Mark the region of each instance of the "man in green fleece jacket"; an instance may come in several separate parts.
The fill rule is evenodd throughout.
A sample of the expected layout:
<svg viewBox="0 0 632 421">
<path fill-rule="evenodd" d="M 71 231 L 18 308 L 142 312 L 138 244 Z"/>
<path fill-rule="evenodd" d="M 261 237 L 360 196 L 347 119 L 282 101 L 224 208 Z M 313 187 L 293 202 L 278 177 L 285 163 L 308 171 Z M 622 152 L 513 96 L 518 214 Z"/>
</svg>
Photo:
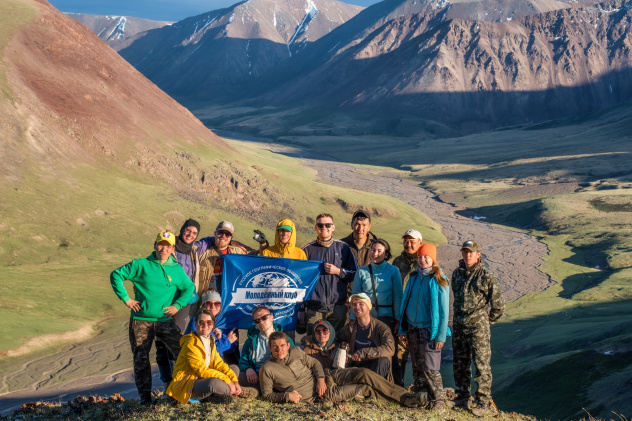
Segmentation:
<svg viewBox="0 0 632 421">
<path fill-rule="evenodd" d="M 135 380 L 141 404 L 150 404 L 152 385 L 149 355 L 154 337 L 158 337 L 167 347 L 173 355 L 179 355 L 181 334 L 176 326 L 173 316 L 183 307 L 187 305 L 193 294 L 195 287 L 173 255 L 175 248 L 176 235 L 169 232 L 160 232 L 154 244 L 154 251 L 149 257 L 135 260 L 113 271 L 110 276 L 110 281 L 115 293 L 131 310 L 129 329 L 130 344 L 132 349 Z M 135 295 L 133 299 L 129 296 L 123 284 L 126 279 L 134 284 Z M 174 302 L 177 291 L 181 293 Z"/>
</svg>

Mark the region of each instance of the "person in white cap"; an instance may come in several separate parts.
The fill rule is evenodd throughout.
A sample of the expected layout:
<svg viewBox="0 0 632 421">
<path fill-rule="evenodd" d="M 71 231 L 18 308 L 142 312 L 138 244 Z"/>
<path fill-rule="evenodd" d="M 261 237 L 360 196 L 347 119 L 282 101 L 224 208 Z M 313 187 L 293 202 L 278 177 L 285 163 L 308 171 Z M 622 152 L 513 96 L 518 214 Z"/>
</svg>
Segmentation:
<svg viewBox="0 0 632 421">
<path fill-rule="evenodd" d="M 216 350 L 222 357 L 227 364 L 237 364 L 239 359 L 238 338 L 237 329 L 233 328 L 226 328 L 224 329 L 214 328 L 211 333 L 215 341 Z M 212 289 L 204 293 L 201 299 L 201 309 L 210 311 L 216 319 L 221 311 L 221 296 L 216 290 Z M 185 333 L 186 334 L 196 331 L 195 316 L 191 322 Z"/>
<path fill-rule="evenodd" d="M 209 247 L 200 257 L 200 268 L 199 283 L 201 292 L 210 289 L 215 289 L 221 292 L 221 279 L 223 271 L 223 256 L 230 254 L 247 254 L 243 248 L 231 243 L 235 230 L 233 224 L 229 221 L 221 221 L 218 225 L 215 231 L 212 243 Z"/>
<path fill-rule="evenodd" d="M 348 367 L 365 367 L 387 379 L 388 381 L 393 382 L 391 370 L 391 359 L 395 352 L 395 344 L 393 335 L 390 328 L 386 324 L 371 316 L 372 305 L 371 300 L 366 293 L 359 293 L 351 296 L 349 302 L 356 319 L 348 322 L 342 329 L 336 340 L 340 343 L 345 342 L 349 344 Z"/>
<path fill-rule="evenodd" d="M 402 281 L 402 290 L 404 290 L 412 273 L 418 270 L 418 264 L 417 253 L 423 244 L 423 238 L 421 233 L 417 230 L 413 229 L 409 229 L 402 235 L 403 245 L 403 250 L 401 254 L 394 259 L 392 264 L 399 269 Z M 404 385 L 405 370 L 409 356 L 408 345 L 407 341 L 398 336 L 397 357 L 399 364 L 393 367 L 393 374 L 396 384 Z"/>
</svg>

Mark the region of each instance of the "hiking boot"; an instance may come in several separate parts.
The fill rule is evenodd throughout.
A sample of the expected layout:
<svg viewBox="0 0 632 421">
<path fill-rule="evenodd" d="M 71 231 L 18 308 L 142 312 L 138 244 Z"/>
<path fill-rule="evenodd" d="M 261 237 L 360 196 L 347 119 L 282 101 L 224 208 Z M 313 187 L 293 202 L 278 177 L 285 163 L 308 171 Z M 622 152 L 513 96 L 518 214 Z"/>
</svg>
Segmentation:
<svg viewBox="0 0 632 421">
<path fill-rule="evenodd" d="M 471 397 L 467 398 L 463 397 L 457 397 L 454 401 L 454 408 L 457 409 L 462 409 L 466 410 L 470 408 L 470 405 L 472 401 Z"/>
<path fill-rule="evenodd" d="M 472 414 L 478 417 L 481 417 L 487 414 L 494 414 L 499 413 L 493 401 L 483 401 L 485 402 L 480 402 L 476 405 L 471 408 Z"/>
<path fill-rule="evenodd" d="M 241 393 L 237 396 L 240 398 L 253 399 L 258 397 L 259 393 L 257 389 L 256 388 L 248 387 L 241 387 Z"/>
<path fill-rule="evenodd" d="M 204 399 L 200 400 L 200 402 L 206 403 L 221 404 L 228 405 L 233 403 L 235 399 L 236 398 L 232 395 L 223 395 L 213 394 Z"/>
<path fill-rule="evenodd" d="M 139 402 L 140 405 L 145 406 L 151 406 L 153 402 L 152 403 L 152 399 L 151 395 L 147 396 L 140 397 Z"/>
<path fill-rule="evenodd" d="M 400 399 L 401 404 L 406 407 L 414 408 L 426 406 L 428 402 L 427 396 L 427 392 L 418 392 L 416 393 L 407 393 L 403 395 Z"/>
<path fill-rule="evenodd" d="M 446 410 L 446 404 L 444 400 L 440 399 L 436 401 L 435 401 L 432 406 L 432 410 L 437 413 L 444 413 Z"/>
</svg>

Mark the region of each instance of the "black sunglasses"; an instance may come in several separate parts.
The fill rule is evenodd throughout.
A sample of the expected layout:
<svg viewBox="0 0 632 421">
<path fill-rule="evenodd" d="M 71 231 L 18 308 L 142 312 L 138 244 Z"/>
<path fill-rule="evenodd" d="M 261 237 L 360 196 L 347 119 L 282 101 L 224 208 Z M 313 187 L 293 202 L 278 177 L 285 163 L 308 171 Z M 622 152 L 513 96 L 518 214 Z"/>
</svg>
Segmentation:
<svg viewBox="0 0 632 421">
<path fill-rule="evenodd" d="M 272 314 L 267 314 L 265 315 L 253 320 L 255 324 L 259 324 L 262 321 L 264 321 L 268 319 L 271 315 Z"/>
<path fill-rule="evenodd" d="M 317 223 L 316 226 L 321 229 L 324 227 L 327 228 L 331 228 L 333 225 L 333 223 Z"/>
</svg>

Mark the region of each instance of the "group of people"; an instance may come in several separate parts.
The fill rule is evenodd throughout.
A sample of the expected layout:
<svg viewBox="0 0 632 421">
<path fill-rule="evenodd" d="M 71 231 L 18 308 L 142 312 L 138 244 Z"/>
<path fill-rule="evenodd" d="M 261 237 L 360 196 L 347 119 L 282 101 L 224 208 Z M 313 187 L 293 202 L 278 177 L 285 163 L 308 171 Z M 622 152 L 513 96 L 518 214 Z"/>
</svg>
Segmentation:
<svg viewBox="0 0 632 421">
<path fill-rule="evenodd" d="M 340 240 L 334 238 L 335 225 L 331 214 L 323 213 L 315 218 L 316 239 L 299 249 L 295 224 L 289 219 L 279 221 L 275 230 L 274 245 L 270 245 L 261 231 L 255 231 L 254 239 L 260 243 L 256 250 L 232 239 L 236 229 L 229 221 L 221 221 L 212 236 L 198 240 L 201 225 L 190 218 L 184 223 L 178 235 L 170 232 L 159 233 L 154 244 L 154 252 L 147 258 L 135 260 L 113 271 L 110 278 L 115 293 L 131 310 L 129 337 L 133 355 L 134 375 L 141 403 L 151 403 L 151 367 L 149 356 L 152 343 L 156 343 L 158 367 L 168 395 L 182 403 L 194 400 L 227 402 L 237 397 L 256 397 L 275 402 L 298 402 L 362 400 L 368 398 L 393 400 L 409 407 L 430 407 L 439 413 L 446 410 L 446 397 L 440 372 L 441 352 L 448 336 L 452 335 L 457 406 L 470 409 L 476 416 L 495 410 L 491 395 L 490 326 L 504 313 L 504 302 L 498 281 L 482 262 L 480 246 L 473 240 L 462 244 L 459 266 L 449 280 L 438 265 L 436 245 L 425 243 L 419 230 L 409 229 L 402 235 L 403 251 L 389 264 L 392 254 L 389 243 L 371 233 L 371 214 L 359 209 L 351 218 L 352 233 Z M 296 332 L 284 332 L 270 307 L 263 305 L 252 310 L 252 325 L 240 350 L 237 329 L 217 329 L 214 322 L 221 310 L 223 259 L 225 254 L 256 254 L 262 256 L 322 261 L 323 270 L 310 297 L 297 310 L 306 327 L 306 336 L 295 346 Z M 412 362 L 413 388 L 404 390 L 404 374 L 409 355 Z M 130 298 L 122 284 L 127 279 L 134 284 L 135 298 Z M 475 368 L 476 400 L 471 396 L 472 362 Z M 450 324 L 451 306 L 455 316 Z"/>
</svg>

